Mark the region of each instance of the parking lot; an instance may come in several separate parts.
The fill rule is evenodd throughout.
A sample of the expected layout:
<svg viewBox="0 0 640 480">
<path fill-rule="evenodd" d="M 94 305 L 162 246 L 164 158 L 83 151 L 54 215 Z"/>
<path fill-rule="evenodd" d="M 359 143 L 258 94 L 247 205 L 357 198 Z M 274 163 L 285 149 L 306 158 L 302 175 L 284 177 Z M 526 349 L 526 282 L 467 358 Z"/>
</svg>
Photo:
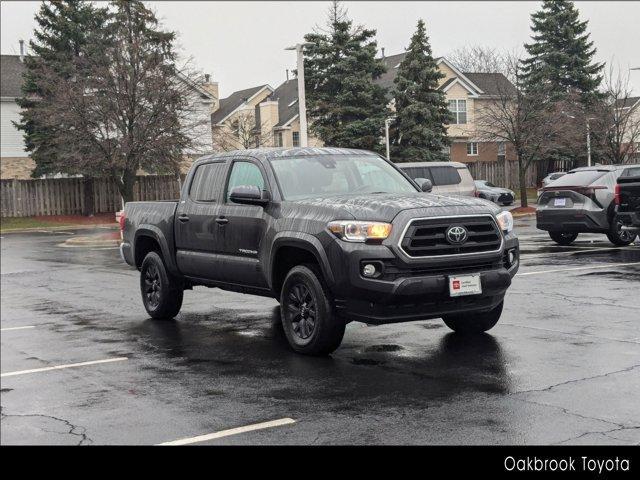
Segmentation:
<svg viewBox="0 0 640 480">
<path fill-rule="evenodd" d="M 122 263 L 116 247 L 61 247 L 70 236 L 91 235 L 96 231 L 63 231 L 4 235 L 1 241 L 1 331 L 1 444 L 369 444 L 640 444 L 640 246 L 613 247 L 603 235 L 581 235 L 572 247 L 559 247 L 536 228 L 533 216 L 515 220 L 522 251 L 521 269 L 507 295 L 502 320 L 490 333 L 473 338 L 456 336 L 439 319 L 374 327 L 359 323 L 349 323 L 342 346 L 329 358 L 308 358 L 290 352 L 280 326 L 276 301 L 204 288 L 186 292 L 182 312 L 174 322 L 150 321 L 139 299 L 138 273 Z"/>
</svg>

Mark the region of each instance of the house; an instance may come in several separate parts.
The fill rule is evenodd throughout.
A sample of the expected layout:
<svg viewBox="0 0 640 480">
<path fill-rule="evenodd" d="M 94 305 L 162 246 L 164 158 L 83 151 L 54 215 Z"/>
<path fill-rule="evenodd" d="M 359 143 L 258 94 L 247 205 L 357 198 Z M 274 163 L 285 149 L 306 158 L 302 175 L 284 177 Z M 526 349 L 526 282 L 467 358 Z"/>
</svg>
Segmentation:
<svg viewBox="0 0 640 480">
<path fill-rule="evenodd" d="M 627 152 L 626 158 L 626 162 L 631 163 L 636 163 L 640 162 L 640 97 L 627 97 L 625 98 L 619 98 L 615 103 L 615 109 L 619 114 L 618 119 L 619 127 L 624 131 L 623 135 L 622 150 Z"/>
<path fill-rule="evenodd" d="M 15 127 L 14 122 L 20 123 L 20 108 L 15 100 L 22 96 L 23 75 L 26 69 L 24 62 L 24 55 L 0 55 L 0 101 L 1 132 L 0 179 L 31 179 L 31 173 L 35 167 L 35 163 L 25 149 L 24 132 Z M 212 147 L 211 128 L 211 112 L 218 109 L 218 86 L 217 82 L 211 82 L 210 75 L 205 75 L 203 83 L 196 85 L 183 77 L 179 78 L 188 84 L 190 94 L 191 110 L 189 122 L 198 126 L 190 133 L 193 137 L 196 147 L 189 151 L 184 151 L 185 159 L 183 170 L 188 169 L 192 159 L 211 151 Z"/>
<path fill-rule="evenodd" d="M 230 96 L 220 100 L 219 107 L 211 116 L 214 148 L 217 151 L 273 146 L 278 147 L 295 147 L 300 145 L 300 131 L 298 107 L 298 96 L 297 79 L 289 79 L 275 89 L 268 85 L 261 85 L 233 92 Z M 308 139 L 309 146 L 322 146 L 322 141 L 310 135 Z"/>
<path fill-rule="evenodd" d="M 18 130 L 13 122 L 20 122 L 20 108 L 15 100 L 23 95 L 21 90 L 22 82 L 22 76 L 25 70 L 24 56 L 18 55 L 0 55 L 0 62 L 0 178 L 5 179 L 14 178 L 25 179 L 30 178 L 31 172 L 35 167 L 35 163 L 30 157 L 25 148 L 22 131 Z"/>
<path fill-rule="evenodd" d="M 445 94 L 451 113 L 456 120 L 446 127 L 453 142 L 450 148 L 450 160 L 466 163 L 501 160 L 507 158 L 513 160 L 511 148 L 503 142 L 492 142 L 482 141 L 478 138 L 474 123 L 478 113 L 487 102 L 495 101 L 496 96 L 516 89 L 502 73 L 484 73 L 462 72 L 444 57 L 438 57 L 436 62 L 440 70 L 445 76 L 441 81 L 440 88 Z M 391 91 L 394 87 L 394 81 L 400 64 L 404 58 L 405 53 L 381 57 L 388 71 L 375 82 Z"/>
</svg>

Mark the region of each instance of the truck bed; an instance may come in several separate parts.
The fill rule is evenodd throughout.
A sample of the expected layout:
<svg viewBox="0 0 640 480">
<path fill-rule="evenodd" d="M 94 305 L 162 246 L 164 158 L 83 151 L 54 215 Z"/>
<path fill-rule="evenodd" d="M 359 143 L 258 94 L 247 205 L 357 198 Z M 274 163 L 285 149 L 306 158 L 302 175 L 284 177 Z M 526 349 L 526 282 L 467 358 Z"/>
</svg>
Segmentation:
<svg viewBox="0 0 640 480">
<path fill-rule="evenodd" d="M 124 211 L 126 220 L 125 221 L 123 235 L 123 243 L 126 247 L 123 251 L 123 256 L 128 264 L 135 266 L 134 252 L 133 250 L 135 243 L 135 235 L 145 232 L 149 232 L 167 244 L 161 246 L 170 252 L 174 252 L 174 218 L 176 209 L 178 204 L 178 200 L 163 200 L 161 201 L 146 201 L 130 202 L 126 203 Z"/>
</svg>

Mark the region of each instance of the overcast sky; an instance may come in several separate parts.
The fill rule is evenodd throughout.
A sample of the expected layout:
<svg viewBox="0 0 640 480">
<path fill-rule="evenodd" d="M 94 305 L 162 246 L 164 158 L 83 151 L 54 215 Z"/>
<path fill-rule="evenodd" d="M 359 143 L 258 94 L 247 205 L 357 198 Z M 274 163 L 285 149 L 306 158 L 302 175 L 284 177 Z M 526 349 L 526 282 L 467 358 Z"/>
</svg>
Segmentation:
<svg viewBox="0 0 640 480">
<path fill-rule="evenodd" d="M 285 70 L 295 68 L 295 53 L 283 49 L 296 43 L 317 24 L 324 24 L 329 2 L 290 1 L 286 2 L 189 2 L 146 2 L 154 9 L 166 28 L 177 31 L 183 55 L 193 56 L 196 66 L 219 82 L 221 97 L 229 95 L 232 91 L 266 83 L 275 88 L 285 80 Z M 530 14 L 540 6 L 540 2 L 481 2 L 425 2 L 357 1 L 344 4 L 354 22 L 377 30 L 378 47 L 384 47 L 387 55 L 403 52 L 419 18 L 426 20 L 434 55 L 439 56 L 465 44 L 478 44 L 514 50 L 530 39 Z M 598 50 L 597 59 L 604 62 L 613 59 L 624 68 L 640 66 L 640 2 L 576 1 L 582 19 L 589 20 L 589 30 Z M 1 6 L 1 50 L 3 54 L 17 54 L 19 38 L 30 39 L 35 24 L 33 18 L 40 2 L 3 2 Z M 634 71 L 631 76 L 636 93 L 640 93 L 640 71 Z"/>
</svg>

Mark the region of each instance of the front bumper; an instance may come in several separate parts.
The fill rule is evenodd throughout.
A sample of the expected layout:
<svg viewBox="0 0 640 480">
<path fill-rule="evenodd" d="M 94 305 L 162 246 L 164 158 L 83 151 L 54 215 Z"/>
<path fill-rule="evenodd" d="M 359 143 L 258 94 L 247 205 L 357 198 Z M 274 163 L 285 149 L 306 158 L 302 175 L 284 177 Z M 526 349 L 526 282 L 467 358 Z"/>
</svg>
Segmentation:
<svg viewBox="0 0 640 480">
<path fill-rule="evenodd" d="M 519 247 L 517 238 L 513 235 L 507 235 L 503 247 L 499 253 L 473 255 L 457 258 L 435 259 L 405 259 L 394 250 L 384 245 L 349 244 L 341 241 L 333 242 L 329 257 L 336 282 L 332 287 L 337 311 L 348 320 L 354 320 L 372 324 L 382 324 L 442 317 L 447 314 L 490 310 L 501 302 L 519 267 Z M 479 274 L 481 278 L 482 294 L 452 298 L 449 293 L 449 275 Z M 362 274 L 362 266 L 366 263 L 375 263 L 382 272 L 375 278 L 365 278 Z M 508 251 L 516 257 L 512 264 L 508 263 Z"/>
</svg>

